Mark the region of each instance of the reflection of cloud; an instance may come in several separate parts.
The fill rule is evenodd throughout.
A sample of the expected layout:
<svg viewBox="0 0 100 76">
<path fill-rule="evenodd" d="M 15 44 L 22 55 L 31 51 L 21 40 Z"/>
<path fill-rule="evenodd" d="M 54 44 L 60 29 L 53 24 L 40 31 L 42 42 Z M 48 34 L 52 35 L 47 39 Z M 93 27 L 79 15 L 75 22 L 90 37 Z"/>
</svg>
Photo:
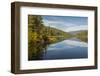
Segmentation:
<svg viewBox="0 0 100 76">
<path fill-rule="evenodd" d="M 65 42 L 64 40 L 65 44 L 74 46 L 87 47 L 88 47 L 88 44 L 84 42 L 77 41 L 71 40 L 65 40 Z"/>
<path fill-rule="evenodd" d="M 64 49 L 68 49 L 78 47 L 88 47 L 88 44 L 84 42 L 77 41 L 73 40 L 64 40 L 64 41 L 53 44 L 49 45 L 48 51 L 49 49 L 49 51 L 56 50 L 58 51 Z"/>
<path fill-rule="evenodd" d="M 85 42 L 83 42 L 72 40 L 64 40 L 64 41 L 53 44 L 50 45 L 51 48 L 62 48 L 67 47 L 67 46 L 71 48 L 72 47 L 77 47 L 78 46 L 83 47 L 87 47 L 89 45 Z"/>
</svg>

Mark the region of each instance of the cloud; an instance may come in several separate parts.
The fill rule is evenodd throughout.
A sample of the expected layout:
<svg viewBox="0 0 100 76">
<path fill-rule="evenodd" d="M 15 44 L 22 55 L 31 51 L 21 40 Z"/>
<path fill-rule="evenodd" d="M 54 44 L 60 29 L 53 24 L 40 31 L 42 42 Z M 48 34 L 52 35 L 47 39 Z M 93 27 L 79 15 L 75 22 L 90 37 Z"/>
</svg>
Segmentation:
<svg viewBox="0 0 100 76">
<path fill-rule="evenodd" d="M 54 16 L 45 16 L 43 17 L 43 21 L 45 25 L 45 26 L 49 26 L 66 32 L 74 31 L 83 30 L 87 30 L 88 25 L 87 27 L 88 24 L 87 23 L 87 18 L 81 17 L 69 17 L 71 16 L 67 17 L 69 16 L 64 17 L 60 17 L 56 16 L 58 17 Z"/>
<path fill-rule="evenodd" d="M 51 26 L 64 28 L 62 27 L 68 27 L 75 26 L 75 24 L 66 22 L 60 21 L 47 20 L 43 20 L 43 21 L 46 25 L 47 26 Z"/>
</svg>

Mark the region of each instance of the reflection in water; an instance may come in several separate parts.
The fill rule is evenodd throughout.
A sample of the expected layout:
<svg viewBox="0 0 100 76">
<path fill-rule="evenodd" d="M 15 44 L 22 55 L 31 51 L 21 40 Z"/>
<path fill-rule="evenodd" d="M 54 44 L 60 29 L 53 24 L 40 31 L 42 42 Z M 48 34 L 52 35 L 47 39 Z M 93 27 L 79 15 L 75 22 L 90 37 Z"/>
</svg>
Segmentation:
<svg viewBox="0 0 100 76">
<path fill-rule="evenodd" d="M 70 59 L 83 58 L 87 58 L 88 57 L 88 53 L 87 46 L 88 46 L 86 42 L 81 42 L 83 41 L 74 38 L 70 38 L 72 39 L 69 39 L 59 42 L 53 44 L 41 43 L 38 42 L 37 44 L 37 42 L 31 43 L 30 42 L 28 47 L 29 47 L 28 51 L 29 49 L 28 55 L 29 53 L 28 57 L 29 55 L 28 59 L 31 60 L 46 60 L 50 59 L 48 60 L 53 59 Z"/>
<path fill-rule="evenodd" d="M 29 43 L 29 44 L 28 48 L 29 47 L 28 51 L 29 49 L 28 56 L 29 56 L 28 59 L 31 60 L 41 60 L 43 56 L 44 53 L 45 55 L 48 44 L 44 44 L 36 42 L 32 43 Z"/>
</svg>

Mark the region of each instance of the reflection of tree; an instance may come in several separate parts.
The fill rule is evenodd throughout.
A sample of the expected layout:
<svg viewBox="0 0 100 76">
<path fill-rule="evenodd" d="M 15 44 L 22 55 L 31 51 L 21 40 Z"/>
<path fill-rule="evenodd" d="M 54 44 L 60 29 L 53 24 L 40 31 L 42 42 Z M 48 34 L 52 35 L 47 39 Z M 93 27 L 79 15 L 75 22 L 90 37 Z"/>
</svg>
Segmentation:
<svg viewBox="0 0 100 76">
<path fill-rule="evenodd" d="M 79 33 L 74 36 L 82 41 L 87 42 L 88 42 L 88 31 L 81 31 L 83 32 L 79 32 Z"/>
<path fill-rule="evenodd" d="M 29 56 L 28 59 L 31 60 L 42 60 L 43 56 L 46 52 L 47 46 L 49 44 L 44 44 L 35 42 L 33 43 L 29 43 L 29 45 L 28 49 L 29 47 L 28 51 L 29 49 L 28 56 Z"/>
</svg>

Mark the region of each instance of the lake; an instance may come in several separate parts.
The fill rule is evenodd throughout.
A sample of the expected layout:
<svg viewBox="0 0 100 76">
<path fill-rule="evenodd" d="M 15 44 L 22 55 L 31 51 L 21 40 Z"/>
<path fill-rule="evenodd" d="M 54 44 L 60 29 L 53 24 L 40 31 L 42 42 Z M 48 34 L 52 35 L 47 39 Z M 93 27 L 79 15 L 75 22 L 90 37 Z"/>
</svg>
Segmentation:
<svg viewBox="0 0 100 76">
<path fill-rule="evenodd" d="M 35 55 L 33 54 L 31 58 L 31 59 L 28 60 L 45 60 L 60 59 L 75 59 L 84 58 L 88 58 L 88 43 L 84 42 L 79 39 L 75 38 L 71 38 L 69 39 L 63 40 L 63 41 L 52 44 L 49 45 L 44 48 L 40 49 L 41 50 L 43 51 L 41 52 L 42 51 L 38 51 L 37 55 Z"/>
</svg>

